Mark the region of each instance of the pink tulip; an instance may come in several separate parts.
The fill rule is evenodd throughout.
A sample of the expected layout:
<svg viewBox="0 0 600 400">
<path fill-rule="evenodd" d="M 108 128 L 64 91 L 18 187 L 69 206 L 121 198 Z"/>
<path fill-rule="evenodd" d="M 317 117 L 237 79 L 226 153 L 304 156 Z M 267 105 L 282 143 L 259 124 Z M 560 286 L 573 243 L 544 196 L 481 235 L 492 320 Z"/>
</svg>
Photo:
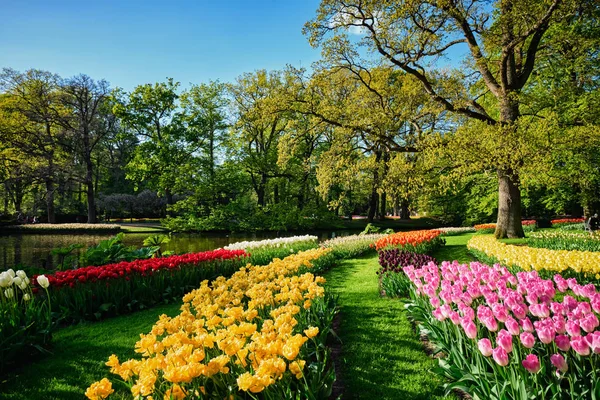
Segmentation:
<svg viewBox="0 0 600 400">
<path fill-rule="evenodd" d="M 561 314 L 559 314 L 552 317 L 552 320 L 554 324 L 555 331 L 560 334 L 564 334 L 566 331 L 566 322 L 564 318 Z"/>
<path fill-rule="evenodd" d="M 523 367 L 528 371 L 531 373 L 535 373 L 539 372 L 540 368 L 540 364 L 539 360 L 537 356 L 533 354 L 529 354 L 522 362 Z"/>
<path fill-rule="evenodd" d="M 471 321 L 468 321 L 467 323 L 463 325 L 463 328 L 468 338 L 472 339 L 476 339 L 477 335 L 477 328 L 475 324 Z"/>
<path fill-rule="evenodd" d="M 557 335 L 555 338 L 555 342 L 558 348 L 563 351 L 567 351 L 571 348 L 569 337 L 565 335 Z"/>
<path fill-rule="evenodd" d="M 520 340 L 522 345 L 527 348 L 530 349 L 535 345 L 535 337 L 529 332 L 522 332 L 520 336 Z"/>
<path fill-rule="evenodd" d="M 557 369 L 558 370 L 564 373 L 568 371 L 568 364 L 567 364 L 565 359 L 562 355 L 558 354 L 555 354 L 550 357 L 551 362 Z"/>
<path fill-rule="evenodd" d="M 538 337 L 542 343 L 547 344 L 551 343 L 554 340 L 555 334 L 553 327 L 549 326 L 543 326 L 536 328 L 536 332 Z"/>
<path fill-rule="evenodd" d="M 599 354 L 600 352 L 600 332 L 594 332 L 585 336 L 586 341 L 590 347 L 590 348 L 595 354 Z"/>
<path fill-rule="evenodd" d="M 492 305 L 492 310 L 495 317 L 501 322 L 505 322 L 508 317 L 508 312 L 505 306 L 499 303 L 497 303 Z"/>
<path fill-rule="evenodd" d="M 582 356 L 587 356 L 590 354 L 590 350 L 589 346 L 587 342 L 584 338 L 580 336 L 576 336 L 571 339 L 571 346 L 575 352 Z"/>
<path fill-rule="evenodd" d="M 521 320 L 521 325 L 523 330 L 527 332 L 533 332 L 534 330 L 534 329 L 533 325 L 529 319 L 529 318 L 526 317 Z"/>
<path fill-rule="evenodd" d="M 514 336 L 519 335 L 520 331 L 520 328 L 518 322 L 513 318 L 512 317 L 508 317 L 505 322 L 505 325 L 509 333 Z"/>
<path fill-rule="evenodd" d="M 572 337 L 580 336 L 581 335 L 580 330 L 580 326 L 576 322 L 572 320 L 568 320 L 566 323 L 566 330 L 568 334 Z"/>
<path fill-rule="evenodd" d="M 452 311 L 449 312 L 449 318 L 452 322 L 453 324 L 458 325 L 460 322 L 460 317 L 458 313 L 458 312 L 452 310 Z"/>
<path fill-rule="evenodd" d="M 598 319 L 594 313 L 590 313 L 586 315 L 579 321 L 579 323 L 582 329 L 588 333 L 593 331 L 598 327 L 599 323 Z"/>
<path fill-rule="evenodd" d="M 537 317 L 542 318 L 547 318 L 550 314 L 550 310 L 549 310 L 547 305 L 545 304 L 532 304 L 529 308 L 531 314 Z"/>
<path fill-rule="evenodd" d="M 444 321 L 446 318 L 443 314 L 440 308 L 435 308 L 432 313 L 435 318 L 439 321 Z"/>
<path fill-rule="evenodd" d="M 498 347 L 494 349 L 493 349 L 492 353 L 494 361 L 499 365 L 501 366 L 505 366 L 507 365 L 509 360 L 508 358 L 508 354 L 502 347 Z"/>
<path fill-rule="evenodd" d="M 486 357 L 488 357 L 492 355 L 492 348 L 491 341 L 487 338 L 483 338 L 478 341 L 478 347 L 480 352 Z"/>
<path fill-rule="evenodd" d="M 567 282 L 561 275 L 557 274 L 555 275 L 554 276 L 554 280 L 556 284 L 556 286 L 559 291 L 564 293 L 568 288 L 568 284 Z"/>
<path fill-rule="evenodd" d="M 436 296 L 430 298 L 430 303 L 432 307 L 436 308 L 440 307 L 441 303 L 438 297 Z"/>
<path fill-rule="evenodd" d="M 503 329 L 499 331 L 497 339 L 497 344 L 501 347 L 508 353 L 512 352 L 513 346 L 512 340 L 512 336 L 509 332 L 504 329 Z"/>
</svg>

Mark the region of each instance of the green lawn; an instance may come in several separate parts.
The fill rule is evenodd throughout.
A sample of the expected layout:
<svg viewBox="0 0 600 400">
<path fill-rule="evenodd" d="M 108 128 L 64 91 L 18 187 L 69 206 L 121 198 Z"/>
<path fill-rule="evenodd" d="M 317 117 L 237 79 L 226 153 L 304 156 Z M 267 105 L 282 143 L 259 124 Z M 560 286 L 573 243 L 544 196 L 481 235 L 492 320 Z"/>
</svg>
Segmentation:
<svg viewBox="0 0 600 400">
<path fill-rule="evenodd" d="M 459 235 L 445 237 L 446 245 L 431 254 L 438 262 L 445 261 L 451 261 L 455 260 L 464 263 L 476 260 L 472 255 L 468 253 L 466 246 L 468 241 L 473 237 L 474 233 L 468 233 Z"/>
<path fill-rule="evenodd" d="M 379 266 L 377 256 L 368 258 L 351 260 L 342 262 L 326 274 L 328 287 L 339 296 L 341 319 L 339 334 L 342 344 L 342 367 L 341 376 L 344 387 L 343 398 L 370 399 L 439 399 L 446 398 L 439 388 L 440 379 L 429 370 L 436 365 L 436 361 L 427 356 L 418 337 L 403 311 L 404 304 L 401 300 L 383 298 L 379 296 L 376 272 Z"/>
<path fill-rule="evenodd" d="M 156 307 L 152 309 L 93 323 L 85 323 L 61 329 L 53 337 L 53 354 L 25 366 L 11 374 L 2 377 L 0 384 L 0 399 L 33 399 L 53 399 L 62 400 L 75 399 L 79 400 L 84 398 L 83 393 L 90 384 L 105 377 L 113 378 L 108 369 L 104 364 L 111 354 L 117 354 L 122 361 L 135 356 L 134 345 L 139 338 L 139 334 L 148 332 L 161 314 L 178 315 L 180 303 Z M 123 395 L 128 393 L 124 385 L 114 385 L 115 389 L 120 389 L 122 395 L 110 398 L 128 398 Z M 116 379 L 110 379 L 115 383 Z"/>
</svg>

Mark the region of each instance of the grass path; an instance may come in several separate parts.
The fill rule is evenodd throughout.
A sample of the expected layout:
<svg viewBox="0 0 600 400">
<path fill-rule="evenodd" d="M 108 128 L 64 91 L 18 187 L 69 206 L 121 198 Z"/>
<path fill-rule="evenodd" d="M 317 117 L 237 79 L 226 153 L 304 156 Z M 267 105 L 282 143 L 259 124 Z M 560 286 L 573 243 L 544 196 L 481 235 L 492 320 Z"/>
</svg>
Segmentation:
<svg viewBox="0 0 600 400">
<path fill-rule="evenodd" d="M 328 281 L 327 285 L 339 296 L 341 319 L 339 335 L 342 341 L 342 376 L 344 387 L 344 399 L 439 399 L 446 398 L 439 388 L 440 381 L 430 370 L 437 362 L 425 354 L 422 344 L 403 311 L 404 303 L 400 300 L 381 298 L 378 291 L 378 283 L 376 273 L 378 266 L 377 256 L 345 261 L 324 275 Z"/>
</svg>

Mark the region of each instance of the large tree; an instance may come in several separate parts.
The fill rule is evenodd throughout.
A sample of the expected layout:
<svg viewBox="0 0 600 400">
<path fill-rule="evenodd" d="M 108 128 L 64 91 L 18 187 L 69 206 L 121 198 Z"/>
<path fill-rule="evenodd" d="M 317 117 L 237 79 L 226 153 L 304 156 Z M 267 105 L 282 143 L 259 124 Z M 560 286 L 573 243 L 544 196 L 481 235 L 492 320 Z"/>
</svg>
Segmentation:
<svg viewBox="0 0 600 400">
<path fill-rule="evenodd" d="M 97 164 L 93 157 L 97 148 L 108 135 L 112 133 L 115 127 L 115 119 L 111 112 L 110 101 L 110 91 L 108 83 L 104 80 L 96 81 L 86 75 L 82 74 L 63 81 L 61 85 L 60 103 L 70 111 L 56 121 L 69 132 L 69 140 L 64 142 L 65 146 L 69 148 L 72 153 L 77 154 L 78 158 L 84 167 L 84 172 L 81 180 L 85 186 L 87 198 L 87 223 L 97 223 L 95 199 L 96 195 L 94 174 Z"/>
<path fill-rule="evenodd" d="M 362 0 L 356 1 L 322 0 L 315 19 L 305 25 L 312 45 L 323 45 L 325 58 L 332 64 L 345 64 L 342 54 L 347 53 L 347 47 L 359 48 L 360 53 L 370 52 L 378 54 L 385 62 L 417 78 L 431 98 L 444 110 L 465 118 L 477 120 L 496 127 L 497 137 L 506 134 L 514 137 L 522 114 L 521 94 L 535 71 L 540 59 L 549 56 L 544 50 L 544 41 L 547 30 L 573 13 L 575 1 L 566 0 L 504 0 L 493 3 L 475 0 L 419 0 L 415 1 L 393 0 Z M 521 202 L 519 166 L 499 163 L 496 168 L 499 184 L 498 216 L 495 236 L 500 237 L 523 237 L 521 222 Z M 460 57 L 463 65 L 445 66 L 439 62 L 439 57 Z M 519 145 L 498 139 L 498 145 L 513 146 Z M 348 39 L 349 32 L 361 35 L 356 41 Z"/>
<path fill-rule="evenodd" d="M 68 112 L 61 107 L 59 86 L 60 78 L 56 75 L 45 71 L 35 70 L 29 70 L 24 73 L 9 69 L 5 69 L 0 76 L 0 86 L 5 92 L 0 101 L 0 136 L 4 142 L 9 143 L 16 151 L 29 158 L 34 165 L 36 175 L 43 183 L 45 187 L 45 194 L 47 217 L 49 223 L 55 223 L 55 192 L 57 188 L 58 174 L 63 166 L 67 164 L 66 155 L 62 148 L 61 144 L 65 136 L 65 131 L 57 122 L 57 117 L 61 117 Z"/>
<path fill-rule="evenodd" d="M 135 133 L 139 140 L 139 145 L 135 148 L 133 156 L 127 166 L 127 177 L 138 184 L 144 183 L 166 197 L 168 205 L 174 205 L 174 194 L 189 185 L 188 177 L 197 172 L 195 153 L 200 149 L 203 140 L 187 130 L 178 110 L 179 104 L 178 83 L 170 79 L 165 82 L 137 86 L 131 93 L 118 95 L 113 111 L 120 117 L 125 128 Z"/>
</svg>

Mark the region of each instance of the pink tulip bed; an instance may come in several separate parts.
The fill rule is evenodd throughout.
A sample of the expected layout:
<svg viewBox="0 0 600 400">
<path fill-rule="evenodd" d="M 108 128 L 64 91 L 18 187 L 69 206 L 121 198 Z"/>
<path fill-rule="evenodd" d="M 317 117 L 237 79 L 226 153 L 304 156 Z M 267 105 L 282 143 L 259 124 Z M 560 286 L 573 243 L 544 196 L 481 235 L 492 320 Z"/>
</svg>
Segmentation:
<svg viewBox="0 0 600 400">
<path fill-rule="evenodd" d="M 575 278 L 565 279 L 558 274 L 552 279 L 542 279 L 536 271 L 512 273 L 500 265 L 489 266 L 478 262 L 467 264 L 445 261 L 438 265 L 432 262 L 419 267 L 407 266 L 402 269 L 412 283 L 410 290 L 411 303 L 407 308 L 410 315 L 418 324 L 419 328 L 443 356 L 439 358 L 439 366 L 435 371 L 447 379 L 446 390 L 461 389 L 476 399 L 516 400 L 527 399 L 600 399 L 600 384 L 596 364 L 600 364 L 600 321 L 600 294 L 593 284 L 580 284 Z"/>
</svg>

